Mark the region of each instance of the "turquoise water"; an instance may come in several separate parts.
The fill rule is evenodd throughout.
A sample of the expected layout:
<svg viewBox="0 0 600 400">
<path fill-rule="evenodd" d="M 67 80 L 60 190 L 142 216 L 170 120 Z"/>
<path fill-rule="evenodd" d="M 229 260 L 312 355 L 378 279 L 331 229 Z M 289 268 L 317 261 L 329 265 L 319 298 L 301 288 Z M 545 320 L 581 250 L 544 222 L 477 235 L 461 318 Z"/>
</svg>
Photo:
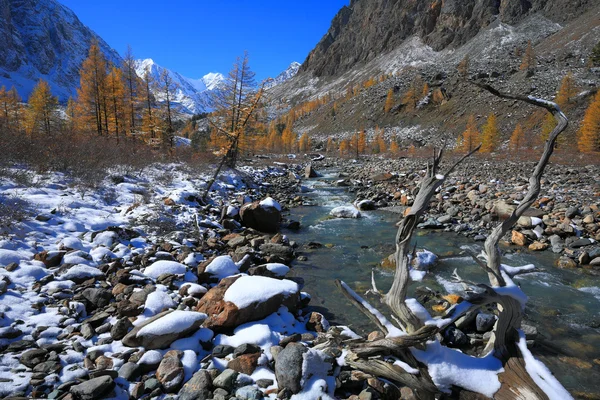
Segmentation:
<svg viewBox="0 0 600 400">
<path fill-rule="evenodd" d="M 286 235 L 300 245 L 299 252 L 307 257 L 308 261 L 295 261 L 292 273 L 305 279 L 305 290 L 312 295 L 311 307 L 325 315 L 331 323 L 347 325 L 359 333 L 367 333 L 375 329 L 344 297 L 334 284 L 334 279 L 341 279 L 361 294 L 370 288 L 373 268 L 379 290 L 388 290 L 393 278 L 392 271 L 380 268 L 380 261 L 395 251 L 394 242 L 399 215 L 384 211 L 363 212 L 363 219 L 328 219 L 329 211 L 338 205 L 349 205 L 354 197 L 344 189 L 332 186 L 338 174 L 334 171 L 320 178 L 304 182 L 313 192 L 303 194 L 310 204 L 291 210 L 288 217 L 301 222 L 302 227 L 298 232 L 284 231 Z M 525 317 L 529 324 L 535 325 L 542 336 L 532 351 L 545 362 L 563 384 L 572 392 L 600 393 L 600 365 L 593 361 L 600 359 L 600 278 L 587 275 L 582 271 L 561 270 L 554 267 L 555 255 L 549 252 L 516 252 L 516 248 L 509 249 L 503 261 L 507 265 L 518 266 L 533 263 L 542 271 L 519 276 L 515 280 L 529 297 Z M 415 237 L 418 248 L 424 248 L 444 257 L 432 268 L 423 281 L 411 284 L 411 291 L 421 285 L 445 292 L 459 292 L 461 287 L 450 280 L 455 268 L 463 279 L 475 282 L 487 282 L 487 276 L 470 258 L 460 254 L 462 247 L 478 253 L 482 246 L 459 234 L 420 230 Z M 318 242 L 324 246 L 317 249 L 306 249 L 308 242 Z M 375 307 L 377 300 L 371 299 Z"/>
</svg>

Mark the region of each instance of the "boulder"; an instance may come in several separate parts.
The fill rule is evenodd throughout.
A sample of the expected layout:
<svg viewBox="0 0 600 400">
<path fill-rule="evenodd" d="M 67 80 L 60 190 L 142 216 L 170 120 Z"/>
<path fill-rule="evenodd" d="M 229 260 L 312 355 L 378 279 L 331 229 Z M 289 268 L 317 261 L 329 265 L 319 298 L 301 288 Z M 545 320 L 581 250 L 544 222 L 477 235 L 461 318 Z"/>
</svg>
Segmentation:
<svg viewBox="0 0 600 400">
<path fill-rule="evenodd" d="M 511 238 L 511 242 L 516 245 L 521 246 L 526 246 L 528 242 L 528 241 L 527 237 L 523 234 L 517 231 L 512 230 L 512 233 Z"/>
<path fill-rule="evenodd" d="M 301 389 L 301 381 L 303 372 L 302 367 L 304 360 L 304 355 L 308 350 L 305 346 L 299 343 L 290 343 L 276 356 L 275 373 L 279 389 L 287 389 L 294 393 L 298 393 Z"/>
<path fill-rule="evenodd" d="M 190 311 L 175 310 L 175 311 L 170 310 L 161 313 L 145 321 L 133 329 L 122 339 L 122 343 L 127 346 L 132 347 L 142 346 L 147 349 L 163 349 L 169 347 L 171 343 L 178 339 L 185 337 L 197 331 L 206 318 L 206 314 Z"/>
<path fill-rule="evenodd" d="M 270 198 L 268 198 L 260 202 L 255 202 L 244 205 L 240 210 L 240 215 L 241 221 L 244 226 L 252 228 L 262 232 L 273 233 L 278 231 L 281 218 L 281 208 L 277 202 Z"/>
<path fill-rule="evenodd" d="M 315 178 L 321 176 L 313 169 L 312 164 L 308 164 L 305 169 L 304 178 Z"/>
<path fill-rule="evenodd" d="M 182 384 L 184 379 L 184 371 L 182 363 L 180 359 L 183 354 L 183 352 L 176 350 L 171 350 L 165 354 L 164 358 L 162 359 L 156 372 L 156 377 L 161 383 L 165 391 L 169 393 L 176 393 Z"/>
<path fill-rule="evenodd" d="M 114 388 L 115 383 L 110 376 L 101 376 L 70 387 L 70 393 L 74 395 L 77 398 L 83 400 L 89 400 L 100 399 Z"/>
<path fill-rule="evenodd" d="M 211 391 L 213 386 L 211 376 L 208 370 L 202 369 L 195 373 L 192 377 L 183 387 L 179 392 L 178 397 L 179 400 L 206 400 L 212 398 Z"/>
<path fill-rule="evenodd" d="M 300 289 L 297 283 L 289 280 L 281 280 L 260 276 L 236 276 L 222 279 L 219 284 L 207 292 L 198 303 L 197 310 L 209 316 L 204 322 L 203 326 L 218 332 L 234 328 L 244 323 L 261 319 L 277 311 L 282 304 L 292 311 L 296 309 L 299 301 L 299 293 Z"/>
<path fill-rule="evenodd" d="M 361 218 L 361 214 L 359 210 L 352 206 L 340 206 L 335 208 L 330 211 L 330 215 L 336 218 Z"/>
<path fill-rule="evenodd" d="M 374 201 L 370 200 L 362 200 L 356 203 L 356 207 L 361 211 L 367 211 L 374 210 L 376 209 L 376 205 Z"/>
</svg>

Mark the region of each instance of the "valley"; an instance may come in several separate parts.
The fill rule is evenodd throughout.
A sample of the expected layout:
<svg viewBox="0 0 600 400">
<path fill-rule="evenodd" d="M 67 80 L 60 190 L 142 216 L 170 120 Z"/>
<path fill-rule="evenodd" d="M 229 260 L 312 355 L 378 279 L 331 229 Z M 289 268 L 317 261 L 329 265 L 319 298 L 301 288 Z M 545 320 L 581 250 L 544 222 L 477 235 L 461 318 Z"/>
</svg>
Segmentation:
<svg viewBox="0 0 600 400">
<path fill-rule="evenodd" d="M 469 1 L 352 0 L 343 4 L 326 29 L 316 23 L 325 4 L 256 4 L 249 13 L 245 3 L 225 21 L 218 20 L 222 5 L 123 4 L 120 13 L 133 16 L 125 27 L 114 25 L 105 40 L 85 24 L 109 24 L 99 6 L 81 3 L 82 20 L 60 0 L 0 0 L 0 267 L 0 397 L 13 400 L 33 398 L 75 400 L 116 399 L 230 400 L 279 399 L 600 399 L 600 116 L 600 5 L 588 0 Z M 167 46 L 155 39 L 151 55 L 141 37 L 171 36 Z M 273 24 L 242 28 L 257 15 Z M 190 65 L 196 54 L 220 67 Z M 244 50 L 212 47 L 232 39 Z M 148 23 L 156 18 L 172 19 L 165 26 Z M 137 41 L 140 51 L 123 40 L 128 35 Z M 201 23 L 184 24 L 192 14 Z"/>
</svg>

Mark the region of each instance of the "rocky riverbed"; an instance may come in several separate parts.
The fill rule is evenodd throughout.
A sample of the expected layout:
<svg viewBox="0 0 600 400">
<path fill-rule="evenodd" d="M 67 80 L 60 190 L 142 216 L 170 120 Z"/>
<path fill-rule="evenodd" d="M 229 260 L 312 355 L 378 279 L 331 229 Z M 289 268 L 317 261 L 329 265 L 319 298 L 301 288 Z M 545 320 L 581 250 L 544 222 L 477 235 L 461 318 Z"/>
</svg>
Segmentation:
<svg viewBox="0 0 600 400">
<path fill-rule="evenodd" d="M 576 167 L 559 165 L 549 165 L 542 181 L 542 190 L 539 198 L 519 221 L 515 229 L 504 239 L 504 243 L 515 245 L 525 251 L 551 251 L 561 255 L 556 266 L 563 268 L 585 268 L 592 275 L 600 272 L 600 164 Z M 521 163 L 466 159 L 445 182 L 433 200 L 425 219 L 418 227 L 459 233 L 482 242 L 497 222 L 508 216 L 527 192 L 529 176 L 536 164 L 529 162 Z M 318 167 L 324 168 L 328 165 L 334 165 L 341 170 L 336 185 L 345 186 L 356 196 L 355 206 L 360 209 L 384 209 L 402 214 L 411 206 L 418 190 L 418 184 L 424 173 L 427 159 L 387 159 L 371 158 L 355 162 L 342 161 L 321 163 Z"/>
<path fill-rule="evenodd" d="M 262 168 L 246 168 L 223 174 L 207 202 L 199 198 L 208 178 L 196 175 L 180 165 L 160 165 L 138 174 L 116 172 L 107 177 L 104 188 L 82 190 L 70 184 L 68 176 L 58 174 L 22 176 L 18 168 L 3 178 L 0 193 L 4 199 L 19 207 L 19 221 L 6 226 L 0 248 L 0 395 L 10 398 L 97 399 L 102 398 L 257 399 L 264 398 L 322 399 L 333 398 L 399 398 L 398 389 L 376 378 L 346 369 L 343 355 L 344 341 L 359 338 L 347 327 L 331 327 L 323 315 L 306 309 L 311 297 L 303 291 L 303 278 L 288 276 L 290 262 L 297 256 L 298 245 L 277 231 L 280 225 L 297 230 L 299 222 L 281 219 L 287 208 L 307 203 L 301 178 L 315 173 L 299 163 Z M 516 230 L 533 243 L 550 243 L 558 235 L 562 256 L 583 266 L 582 253 L 587 253 L 590 272 L 598 260 L 597 245 L 576 240 L 598 240 L 597 182 L 588 180 L 598 169 L 590 167 L 548 178 L 555 187 L 545 191 L 546 201 L 535 205 L 541 211 Z M 523 191 L 525 172 L 513 180 L 496 181 L 479 166 L 469 164 L 445 184 L 422 227 L 457 230 L 478 240 L 498 217 L 498 202 L 503 201 L 508 210 Z M 423 166 L 419 162 L 379 160 L 354 165 L 343 161 L 337 165 L 343 169 L 337 184 L 347 186 L 361 202 L 359 207 L 409 207 Z M 444 332 L 446 344 L 463 346 L 468 334 L 480 345 L 494 318 L 493 311 L 463 322 L 460 331 Z M 420 299 L 424 304 L 450 302 L 433 293 L 423 292 Z M 321 160 L 313 163 L 317 169 L 336 162 Z M 480 172 L 469 178 L 469 167 Z M 381 337 L 374 332 L 369 339 Z"/>
</svg>

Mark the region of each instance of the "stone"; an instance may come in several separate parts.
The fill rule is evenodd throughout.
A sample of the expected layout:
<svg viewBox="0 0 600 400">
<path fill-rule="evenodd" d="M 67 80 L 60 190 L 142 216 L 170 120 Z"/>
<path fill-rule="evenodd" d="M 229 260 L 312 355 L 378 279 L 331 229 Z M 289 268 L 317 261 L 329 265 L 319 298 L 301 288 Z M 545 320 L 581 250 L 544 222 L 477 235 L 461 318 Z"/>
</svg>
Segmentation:
<svg viewBox="0 0 600 400">
<path fill-rule="evenodd" d="M 517 231 L 513 230 L 512 233 L 511 238 L 511 242 L 516 245 L 521 246 L 526 246 L 528 241 L 527 237 L 521 233 Z"/>
<path fill-rule="evenodd" d="M 305 167 L 304 178 L 308 179 L 309 178 L 315 178 L 321 176 L 313 169 L 312 164 L 309 164 Z"/>
<path fill-rule="evenodd" d="M 236 390 L 235 395 L 238 399 L 245 400 L 259 400 L 264 398 L 263 393 L 257 388 L 252 385 L 248 385 L 240 388 Z"/>
<path fill-rule="evenodd" d="M 27 351 L 22 354 L 19 360 L 22 364 L 30 368 L 34 368 L 38 364 L 45 361 L 48 355 L 48 351 L 41 349 L 32 349 Z"/>
<path fill-rule="evenodd" d="M 443 336 L 446 343 L 451 346 L 462 346 L 466 345 L 469 341 L 467 336 L 460 330 L 452 326 L 450 326 L 443 332 Z"/>
<path fill-rule="evenodd" d="M 250 375 L 253 373 L 256 368 L 258 363 L 258 359 L 261 357 L 261 353 L 254 353 L 250 354 L 244 354 L 239 356 L 232 360 L 227 364 L 227 368 L 243 374 Z"/>
<path fill-rule="evenodd" d="M 293 394 L 298 393 L 301 389 L 302 367 L 304 359 L 304 354 L 308 351 L 306 347 L 299 343 L 289 343 L 277 356 L 275 364 L 275 373 L 279 389 L 289 389 Z"/>
<path fill-rule="evenodd" d="M 233 352 L 233 356 L 234 358 L 244 354 L 261 353 L 262 350 L 261 350 L 260 346 L 253 344 L 247 343 L 239 346 L 235 348 Z"/>
<path fill-rule="evenodd" d="M 70 389 L 70 393 L 82 400 L 92 400 L 99 399 L 111 391 L 112 391 L 115 386 L 114 380 L 109 376 L 104 376 L 92 379 L 91 379 L 80 384 L 72 386 Z"/>
<path fill-rule="evenodd" d="M 113 325 L 110 331 L 111 337 L 115 340 L 120 340 L 124 338 L 130 329 L 134 328 L 132 324 L 128 318 L 121 318 Z"/>
<path fill-rule="evenodd" d="M 478 332 L 486 332 L 492 329 L 496 320 L 495 316 L 493 314 L 483 313 L 479 313 L 476 317 L 476 328 Z"/>
<path fill-rule="evenodd" d="M 445 224 L 451 222 L 452 218 L 452 217 L 448 215 L 445 215 L 440 217 L 436 220 L 441 224 Z"/>
<path fill-rule="evenodd" d="M 83 297 L 92 305 L 94 309 L 97 308 L 101 308 L 105 307 L 109 304 L 113 294 L 109 290 L 100 288 L 86 288 L 82 293 Z"/>
<path fill-rule="evenodd" d="M 375 210 L 376 208 L 375 202 L 371 200 L 363 200 L 356 203 L 356 207 L 361 211 L 366 211 Z"/>
<path fill-rule="evenodd" d="M 294 250 L 290 246 L 286 246 L 282 244 L 270 243 L 265 243 L 260 246 L 260 251 L 268 255 L 269 259 L 269 262 L 280 262 L 286 264 L 294 259 Z"/>
<path fill-rule="evenodd" d="M 232 391 L 237 378 L 239 374 L 238 372 L 232 369 L 226 369 L 218 375 L 213 381 L 213 386 L 215 387 L 224 389 L 230 392 Z"/>
<path fill-rule="evenodd" d="M 211 391 L 213 387 L 212 379 L 210 374 L 207 370 L 201 369 L 192 376 L 192 377 L 183 387 L 178 394 L 178 400 L 207 400 L 211 398 Z"/>
<path fill-rule="evenodd" d="M 570 243 L 569 247 L 572 248 L 578 248 L 590 245 L 593 243 L 590 239 L 584 238 L 580 238 L 571 243 Z"/>
<path fill-rule="evenodd" d="M 541 251 L 545 250 L 550 246 L 548 245 L 550 244 L 537 241 L 535 241 L 529 245 L 528 248 L 529 250 L 534 251 Z"/>
<path fill-rule="evenodd" d="M 261 303 L 253 303 L 246 307 L 240 309 L 234 304 L 224 300 L 225 293 L 241 276 L 233 276 L 221 280 L 218 285 L 212 288 L 199 300 L 197 308 L 199 312 L 205 313 L 209 316 L 204 322 L 203 326 L 217 332 L 221 332 L 238 326 L 244 323 L 261 319 L 277 311 L 282 305 L 287 307 L 292 312 L 297 309 L 299 301 L 299 292 L 290 295 L 282 293 L 276 294 L 269 298 L 262 299 Z M 260 279 L 269 280 L 276 282 L 282 282 L 273 278 L 261 277 Z M 259 277 L 246 277 L 249 278 L 259 278 Z"/>
<path fill-rule="evenodd" d="M 577 265 L 575 261 L 568 257 L 564 256 L 559 258 L 556 262 L 556 266 L 559 268 L 566 269 L 572 269 L 577 267 Z"/>
<path fill-rule="evenodd" d="M 261 232 L 274 233 L 279 230 L 279 224 L 281 220 L 281 211 L 275 207 L 270 207 L 262 205 L 259 201 L 244 205 L 240 210 L 240 216 L 243 226 L 255 229 Z"/>
<path fill-rule="evenodd" d="M 92 338 L 95 334 L 95 330 L 91 324 L 86 322 L 87 323 L 82 324 L 80 331 L 85 340 Z"/>
<path fill-rule="evenodd" d="M 579 214 L 579 210 L 578 207 L 574 206 L 570 206 L 565 212 L 565 217 L 571 219 L 578 215 Z"/>
<path fill-rule="evenodd" d="M 164 389 L 167 393 L 176 393 L 183 383 L 184 377 L 184 370 L 180 358 L 183 354 L 183 352 L 176 350 L 171 350 L 165 354 L 164 358 L 162 359 L 156 372 L 156 377 L 162 385 Z"/>
<path fill-rule="evenodd" d="M 118 376 L 126 380 L 131 382 L 136 380 L 140 377 L 143 372 L 141 366 L 135 363 L 131 362 L 127 362 L 121 366 L 118 372 Z"/>
<path fill-rule="evenodd" d="M 132 347 L 143 346 L 146 350 L 153 349 L 163 349 L 169 347 L 170 344 L 176 340 L 188 336 L 199 329 L 202 323 L 205 319 L 206 315 L 189 311 L 176 310 L 176 311 L 169 310 L 158 314 L 136 326 L 122 339 L 122 343 L 127 346 Z M 179 317 L 185 318 L 186 324 L 177 323 L 175 329 L 162 329 L 162 325 L 171 322 Z M 149 330 L 144 328 L 152 324 L 153 329 Z"/>
<path fill-rule="evenodd" d="M 321 313 L 315 312 L 311 312 L 308 322 L 306 324 L 306 328 L 310 331 L 322 332 L 326 332 L 329 328 L 329 323 Z"/>
<path fill-rule="evenodd" d="M 215 357 L 220 358 L 224 358 L 228 355 L 234 352 L 234 347 L 229 345 L 218 345 L 213 348 L 212 352 L 212 356 Z"/>
</svg>

